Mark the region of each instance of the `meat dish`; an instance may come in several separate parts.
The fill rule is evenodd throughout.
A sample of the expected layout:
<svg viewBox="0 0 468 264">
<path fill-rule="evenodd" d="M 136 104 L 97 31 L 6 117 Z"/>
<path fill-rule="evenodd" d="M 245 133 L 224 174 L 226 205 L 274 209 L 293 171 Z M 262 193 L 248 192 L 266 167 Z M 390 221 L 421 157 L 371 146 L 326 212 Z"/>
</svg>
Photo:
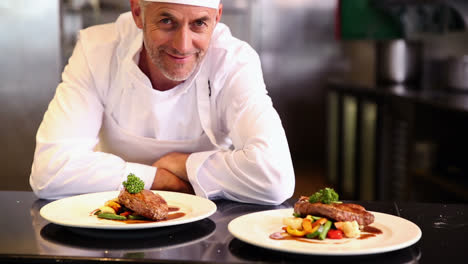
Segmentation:
<svg viewBox="0 0 468 264">
<path fill-rule="evenodd" d="M 156 220 L 162 220 L 167 218 L 169 210 L 167 203 L 162 196 L 149 190 L 143 190 L 137 193 L 133 194 L 129 193 L 125 188 L 120 193 L 118 197 L 120 203 L 126 207 L 132 210 L 139 215 L 149 219 Z"/>
<path fill-rule="evenodd" d="M 356 221 L 360 225 L 366 226 L 372 224 L 374 221 L 374 215 L 366 210 L 363 206 L 357 204 L 347 203 L 335 203 L 325 204 L 320 202 L 314 203 L 309 203 L 309 197 L 303 196 L 294 204 L 294 213 L 301 215 L 309 215 L 320 216 L 328 218 L 340 222 L 352 221 Z"/>
</svg>

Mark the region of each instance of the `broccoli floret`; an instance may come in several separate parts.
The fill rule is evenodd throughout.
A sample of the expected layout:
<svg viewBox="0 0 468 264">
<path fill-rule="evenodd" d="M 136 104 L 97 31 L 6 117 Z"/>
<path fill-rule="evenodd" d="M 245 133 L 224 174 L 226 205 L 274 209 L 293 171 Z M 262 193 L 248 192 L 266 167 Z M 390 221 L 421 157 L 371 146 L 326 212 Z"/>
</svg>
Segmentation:
<svg viewBox="0 0 468 264">
<path fill-rule="evenodd" d="M 138 193 L 144 189 L 144 182 L 139 178 L 132 173 L 131 173 L 127 176 L 127 180 L 123 182 L 123 185 L 128 192 L 133 194 Z"/>
<path fill-rule="evenodd" d="M 339 195 L 331 188 L 325 188 L 318 191 L 309 197 L 309 202 L 312 203 L 321 202 L 327 204 L 339 202 Z"/>
</svg>

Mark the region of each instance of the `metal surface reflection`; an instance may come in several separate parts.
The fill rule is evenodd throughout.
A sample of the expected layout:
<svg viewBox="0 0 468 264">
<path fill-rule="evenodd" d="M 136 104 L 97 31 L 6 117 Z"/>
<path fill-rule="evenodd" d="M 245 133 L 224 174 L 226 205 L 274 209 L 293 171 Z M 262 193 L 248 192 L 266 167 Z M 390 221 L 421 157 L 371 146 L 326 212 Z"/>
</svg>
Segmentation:
<svg viewBox="0 0 468 264">
<path fill-rule="evenodd" d="M 177 259 L 181 261 L 190 261 L 194 259 L 201 261 L 207 261 L 212 262 L 213 260 L 237 262 L 238 258 L 232 255 L 227 246 L 232 239 L 227 227 L 228 223 L 233 219 L 244 214 L 264 210 L 286 208 L 292 206 L 287 202 L 278 206 L 270 206 L 236 203 L 226 200 L 216 200 L 217 210 L 211 217 L 196 222 L 170 227 L 135 230 L 108 230 L 73 228 L 58 225 L 50 223 L 40 216 L 39 212 L 42 207 L 51 201 L 36 200 L 30 210 L 37 247 L 40 254 L 73 257 L 83 256 L 112 258 L 153 259 Z"/>
<path fill-rule="evenodd" d="M 218 209 L 216 213 L 209 217 L 209 225 L 216 225 L 213 234 L 197 243 L 169 248 L 160 247 L 125 249 L 111 248 L 91 249 L 86 244 L 79 247 L 68 246 L 44 239 L 41 233 L 56 232 L 60 233 L 65 231 L 55 227 L 49 230 L 49 223 L 39 215 L 39 209 L 50 201 L 40 200 L 31 192 L 17 192 L 1 191 L 0 196 L 0 210 L 8 213 L 0 219 L 0 223 L 3 228 L 2 239 L 0 246 L 0 263 L 55 263 L 59 262 L 74 263 L 99 263 L 103 262 L 128 263 L 180 263 L 184 262 L 197 263 L 311 263 L 317 262 L 330 263 L 416 263 L 420 262 L 443 263 L 452 260 L 466 259 L 466 252 L 464 252 L 465 240 L 464 234 L 468 233 L 467 216 L 467 204 L 420 203 L 371 201 L 372 202 L 359 201 L 363 206 L 371 211 L 397 215 L 415 223 L 422 229 L 423 239 L 408 248 L 392 252 L 355 257 L 323 256 L 309 256 L 268 250 L 242 242 L 229 234 L 227 226 L 230 221 L 241 215 L 265 210 L 289 208 L 296 202 L 292 199 L 279 206 L 267 206 L 244 204 L 223 200 L 215 201 Z M 95 237 L 67 231 L 70 236 L 68 240 L 78 241 L 78 237 L 84 237 L 85 243 L 96 243 L 91 241 Z M 96 236 L 96 239 L 115 241 L 112 237 L 108 238 Z M 188 229 L 183 228 L 173 231 L 177 233 Z M 147 235 L 140 240 L 149 240 Z M 128 247 L 132 247 L 130 242 Z"/>
<path fill-rule="evenodd" d="M 197 243 L 213 235 L 217 225 L 210 219 L 204 219 L 193 223 L 162 228 L 157 228 L 134 230 L 106 230 L 65 227 L 53 224 L 49 224 L 42 228 L 40 232 L 41 237 L 49 242 L 55 243 L 62 246 L 93 250 L 154 250 L 171 249 Z"/>
</svg>

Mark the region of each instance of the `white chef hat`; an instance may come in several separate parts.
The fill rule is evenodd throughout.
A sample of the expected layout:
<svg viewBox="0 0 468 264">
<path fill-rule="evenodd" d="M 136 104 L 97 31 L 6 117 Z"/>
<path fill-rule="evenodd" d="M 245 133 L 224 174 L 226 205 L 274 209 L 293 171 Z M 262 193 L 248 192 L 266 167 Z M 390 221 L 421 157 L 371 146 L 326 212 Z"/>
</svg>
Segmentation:
<svg viewBox="0 0 468 264">
<path fill-rule="evenodd" d="M 146 0 L 144 1 L 153 2 L 159 2 L 170 3 L 181 4 L 190 5 L 199 6 L 217 9 L 219 5 L 220 1 L 221 0 Z"/>
</svg>

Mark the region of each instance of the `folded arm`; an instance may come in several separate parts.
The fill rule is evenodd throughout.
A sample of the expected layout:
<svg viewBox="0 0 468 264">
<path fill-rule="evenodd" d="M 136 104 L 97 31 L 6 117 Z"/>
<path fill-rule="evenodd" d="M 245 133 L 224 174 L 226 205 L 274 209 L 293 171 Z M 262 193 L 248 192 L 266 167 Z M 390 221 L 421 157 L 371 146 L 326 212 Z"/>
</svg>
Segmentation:
<svg viewBox="0 0 468 264">
<path fill-rule="evenodd" d="M 36 146 L 30 178 L 30 186 L 39 198 L 54 199 L 83 193 L 103 191 L 118 190 L 128 173 L 133 172 L 144 180 L 148 189 L 150 188 L 157 168 L 140 164 L 127 162 L 115 155 L 93 151 L 99 141 L 98 136 L 102 121 L 104 110 L 104 104 L 101 100 L 102 96 L 96 87 L 82 43 L 79 39 L 72 56 L 62 75 L 63 82 L 57 87 L 56 93 L 45 114 L 36 136 Z"/>
<path fill-rule="evenodd" d="M 259 60 L 250 59 L 248 63 L 242 65 L 226 79 L 225 86 L 217 98 L 216 104 L 212 104 L 216 109 L 219 120 L 216 120 L 219 130 L 232 140 L 233 148 L 208 152 L 192 153 L 187 160 L 188 177 L 197 195 L 212 198 L 221 197 L 241 202 L 264 204 L 279 204 L 291 197 L 294 191 L 295 183 L 294 171 L 285 133 L 278 114 L 273 107 L 272 102 L 265 89 Z"/>
</svg>

